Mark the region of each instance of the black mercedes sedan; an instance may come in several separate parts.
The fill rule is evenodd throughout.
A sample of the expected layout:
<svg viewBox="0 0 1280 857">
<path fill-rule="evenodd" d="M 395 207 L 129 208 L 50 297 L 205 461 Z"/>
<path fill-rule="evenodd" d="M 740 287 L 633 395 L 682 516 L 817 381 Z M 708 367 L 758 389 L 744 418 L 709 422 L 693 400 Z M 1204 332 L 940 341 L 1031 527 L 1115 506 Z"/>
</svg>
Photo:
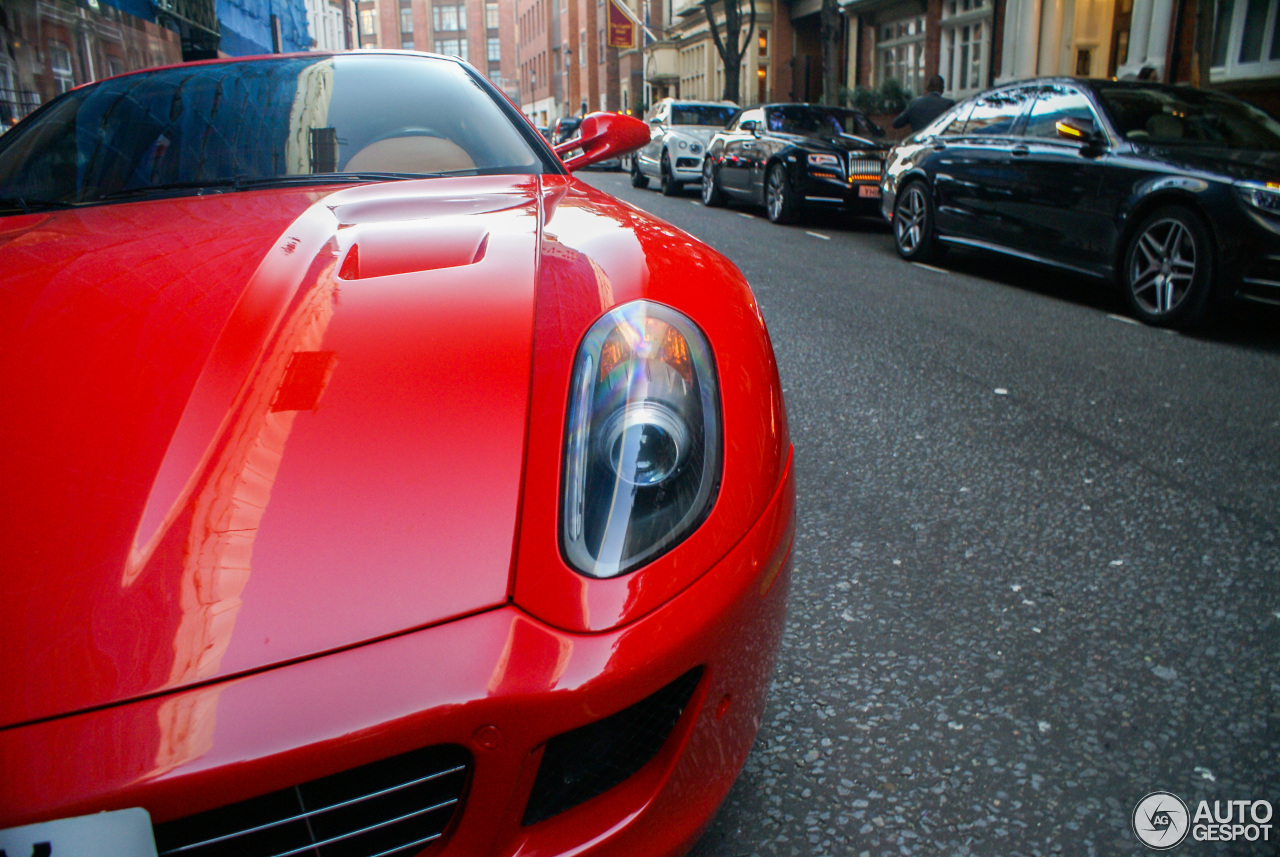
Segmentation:
<svg viewBox="0 0 1280 857">
<path fill-rule="evenodd" d="M 702 198 L 706 206 L 721 206 L 731 199 L 764 206 L 771 222 L 784 223 L 793 220 L 804 206 L 841 206 L 856 213 L 875 213 L 880 199 L 880 181 L 889 146 L 878 141 L 885 133 L 860 111 L 809 104 L 792 103 L 763 105 L 744 110 L 724 130 L 712 138 L 703 161 Z"/>
<path fill-rule="evenodd" d="M 1226 298 L 1239 297 L 1280 304 L 1280 123 L 1259 109 L 1224 94 L 1181 86 L 1087 79 L 1039 79 L 997 88 L 960 103 L 893 151 L 882 184 L 882 213 L 891 221 L 898 253 L 908 260 L 927 261 L 952 244 L 991 250 L 1110 280 L 1119 285 L 1134 315 L 1148 324 L 1185 329 L 1205 323 Z"/>
</svg>

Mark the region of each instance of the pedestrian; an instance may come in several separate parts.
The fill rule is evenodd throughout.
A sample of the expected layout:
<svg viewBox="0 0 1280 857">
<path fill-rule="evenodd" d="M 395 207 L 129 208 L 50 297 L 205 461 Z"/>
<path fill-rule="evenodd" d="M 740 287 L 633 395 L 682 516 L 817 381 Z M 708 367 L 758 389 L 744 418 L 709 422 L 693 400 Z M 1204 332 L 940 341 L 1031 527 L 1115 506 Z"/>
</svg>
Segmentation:
<svg viewBox="0 0 1280 857">
<path fill-rule="evenodd" d="M 942 75 L 935 74 L 929 78 L 926 87 L 926 94 L 913 99 L 902 113 L 893 120 L 892 127 L 896 129 L 901 128 L 909 124 L 913 132 L 920 131 L 945 111 L 954 105 L 954 101 L 941 95 L 946 87 Z"/>
</svg>

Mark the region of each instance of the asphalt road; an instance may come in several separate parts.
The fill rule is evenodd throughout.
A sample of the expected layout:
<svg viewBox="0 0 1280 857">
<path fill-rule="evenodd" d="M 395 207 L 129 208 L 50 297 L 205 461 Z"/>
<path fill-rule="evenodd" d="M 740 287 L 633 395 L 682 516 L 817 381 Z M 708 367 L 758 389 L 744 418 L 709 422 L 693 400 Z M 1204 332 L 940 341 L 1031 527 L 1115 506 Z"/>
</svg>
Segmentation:
<svg viewBox="0 0 1280 857">
<path fill-rule="evenodd" d="M 1121 300 L 1099 284 L 990 256 L 953 252 L 939 270 L 908 264 L 897 258 L 886 226 L 832 215 L 778 228 L 753 209 L 704 210 L 692 187 L 679 199 L 631 188 L 624 174 L 586 173 L 585 180 L 662 217 L 722 251 L 743 270 L 758 294 L 779 358 L 796 452 L 799 516 L 789 622 L 769 707 L 747 767 L 693 857 L 768 855 L 1119 855 L 1148 853 L 1131 828 L 1133 808 L 1147 793 L 1167 789 L 1196 811 L 1199 800 L 1270 800 L 1275 811 L 1268 843 L 1185 841 L 1173 854 L 1280 855 L 1280 467 L 1280 311 L 1241 307 L 1213 332 L 1193 337 L 1143 327 L 1124 318 Z"/>
</svg>

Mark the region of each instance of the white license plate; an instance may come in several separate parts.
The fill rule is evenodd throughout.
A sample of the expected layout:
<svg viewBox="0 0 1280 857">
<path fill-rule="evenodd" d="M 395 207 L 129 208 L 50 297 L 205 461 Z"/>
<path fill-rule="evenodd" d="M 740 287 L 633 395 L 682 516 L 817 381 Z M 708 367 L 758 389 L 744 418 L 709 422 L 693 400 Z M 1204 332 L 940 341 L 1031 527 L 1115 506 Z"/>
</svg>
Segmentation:
<svg viewBox="0 0 1280 857">
<path fill-rule="evenodd" d="M 156 857 L 157 853 L 149 813 L 140 807 L 70 818 L 0 830 L 0 849 L 10 857 L 28 857 L 33 854 L 48 857 Z"/>
<path fill-rule="evenodd" d="M 881 194 L 879 186 L 874 186 L 864 185 L 859 187 L 859 198 L 880 198 Z"/>
</svg>

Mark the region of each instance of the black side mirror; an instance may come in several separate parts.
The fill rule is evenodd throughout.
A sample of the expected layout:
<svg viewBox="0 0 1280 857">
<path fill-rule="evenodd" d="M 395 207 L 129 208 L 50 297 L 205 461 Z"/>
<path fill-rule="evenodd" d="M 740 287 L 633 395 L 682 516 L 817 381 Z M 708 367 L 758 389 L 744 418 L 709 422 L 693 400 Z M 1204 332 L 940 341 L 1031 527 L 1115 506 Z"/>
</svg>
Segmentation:
<svg viewBox="0 0 1280 857">
<path fill-rule="evenodd" d="M 759 135 L 759 123 L 755 120 L 746 120 L 741 123 L 739 127 L 740 131 L 749 132 L 755 135 Z"/>
<path fill-rule="evenodd" d="M 1087 148 L 1101 148 L 1105 143 L 1105 136 L 1096 127 L 1093 119 L 1074 117 L 1062 117 L 1056 121 L 1055 128 L 1059 137 L 1083 144 Z"/>
</svg>

